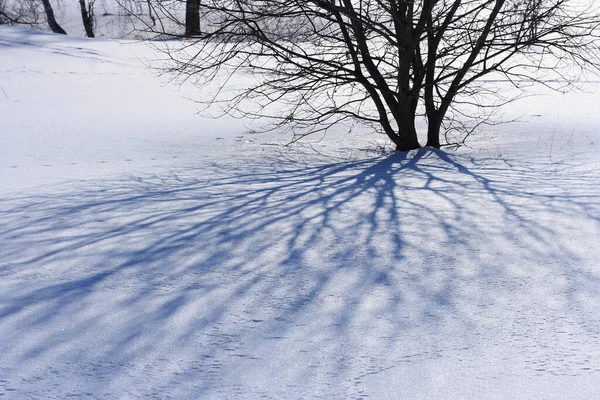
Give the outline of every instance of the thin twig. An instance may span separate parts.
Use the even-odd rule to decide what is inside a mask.
[[[8,100],[10,100],[10,98],[7,93],[2,86],[3,85],[0,85],[0,89],[2,89],[2,91]]]

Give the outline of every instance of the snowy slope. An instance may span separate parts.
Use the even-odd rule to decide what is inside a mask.
[[[3,89],[2,98],[3,120],[0,146],[3,150],[0,166],[3,170],[12,168],[9,173],[3,173],[2,178],[19,187],[52,182],[55,178],[88,176],[113,171],[126,171],[158,165],[162,168],[167,161],[181,157],[195,159],[203,146],[215,143],[218,137],[245,132],[241,123],[227,123],[219,125],[195,114],[199,106],[185,98],[186,93],[174,85],[166,85],[167,78],[157,79],[157,71],[151,71],[145,66],[144,55],[148,50],[144,45],[98,39],[93,40],[46,34],[30,30],[4,27],[0,36],[1,56],[0,84]],[[199,135],[199,128],[209,135]]]
[[[0,397],[8,399],[96,398],[219,399],[364,399],[591,399],[600,397],[600,166],[596,84],[589,84],[590,92],[553,96],[543,92],[506,110],[507,116],[522,114],[522,122],[491,128],[454,153],[423,150],[393,157],[374,151],[381,138],[355,131],[347,147],[340,147],[333,136],[289,148],[281,135],[250,135],[241,121],[205,119],[194,114],[197,106],[183,97],[194,94],[191,87],[177,88],[143,67],[142,58],[153,58],[153,50],[140,44],[67,38],[0,26],[0,108]]]

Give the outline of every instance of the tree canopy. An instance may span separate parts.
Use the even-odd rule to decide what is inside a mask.
[[[252,73],[255,83],[224,100],[229,111],[260,118],[269,117],[280,126],[286,125],[301,135],[323,130],[340,121],[350,119],[360,121],[387,135],[399,151],[405,151],[421,147],[415,122],[418,117],[425,117],[427,122],[426,145],[438,148],[448,142],[443,140],[447,131],[457,126],[465,127],[468,119],[475,118],[475,125],[485,119],[485,107],[505,99],[489,82],[503,80],[519,87],[531,82],[564,84],[578,78],[577,73],[596,68],[600,63],[599,39],[600,13],[593,3],[587,4],[579,0],[204,0],[201,4],[203,28],[183,50],[172,52],[172,71],[197,78],[204,83],[222,74]]]

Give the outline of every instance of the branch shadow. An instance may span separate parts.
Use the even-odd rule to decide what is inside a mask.
[[[566,347],[591,342],[599,337],[600,319],[592,312],[598,306],[600,281],[596,240],[600,231],[599,190],[593,175],[582,177],[569,162],[538,165],[452,155],[440,151],[422,150],[411,155],[336,162],[326,160],[303,162],[293,159],[230,160],[174,170],[162,175],[133,175],[122,179],[50,188],[46,192],[0,199],[0,244],[0,333],[8,382],[24,395],[57,380],[65,393],[85,396],[81,383],[95,396],[159,397],[167,391],[177,398],[212,396],[282,396],[319,391],[331,398],[360,397],[360,388],[372,376],[404,365],[459,354],[477,364],[473,349],[487,348],[488,343],[506,343],[528,352],[522,368],[544,368],[548,373],[600,371],[582,347],[565,358],[544,346],[548,340],[561,339]],[[578,339],[561,334],[564,327],[578,331]],[[274,370],[279,375],[277,386],[269,382]]]

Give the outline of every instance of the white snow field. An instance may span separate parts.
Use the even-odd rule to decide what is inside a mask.
[[[588,83],[589,91],[563,95],[543,91],[506,109],[507,116],[521,114],[520,122],[488,128],[456,151],[419,150],[406,155],[376,152],[383,138],[358,130],[344,137],[343,129],[307,144],[284,147],[289,137],[279,134],[249,134],[242,121],[205,119],[195,114],[199,106],[185,97],[202,88],[177,87],[144,67],[140,59],[156,57],[153,49],[141,43],[81,39],[0,26],[0,399],[527,399],[600,399],[600,96],[597,83]]]

